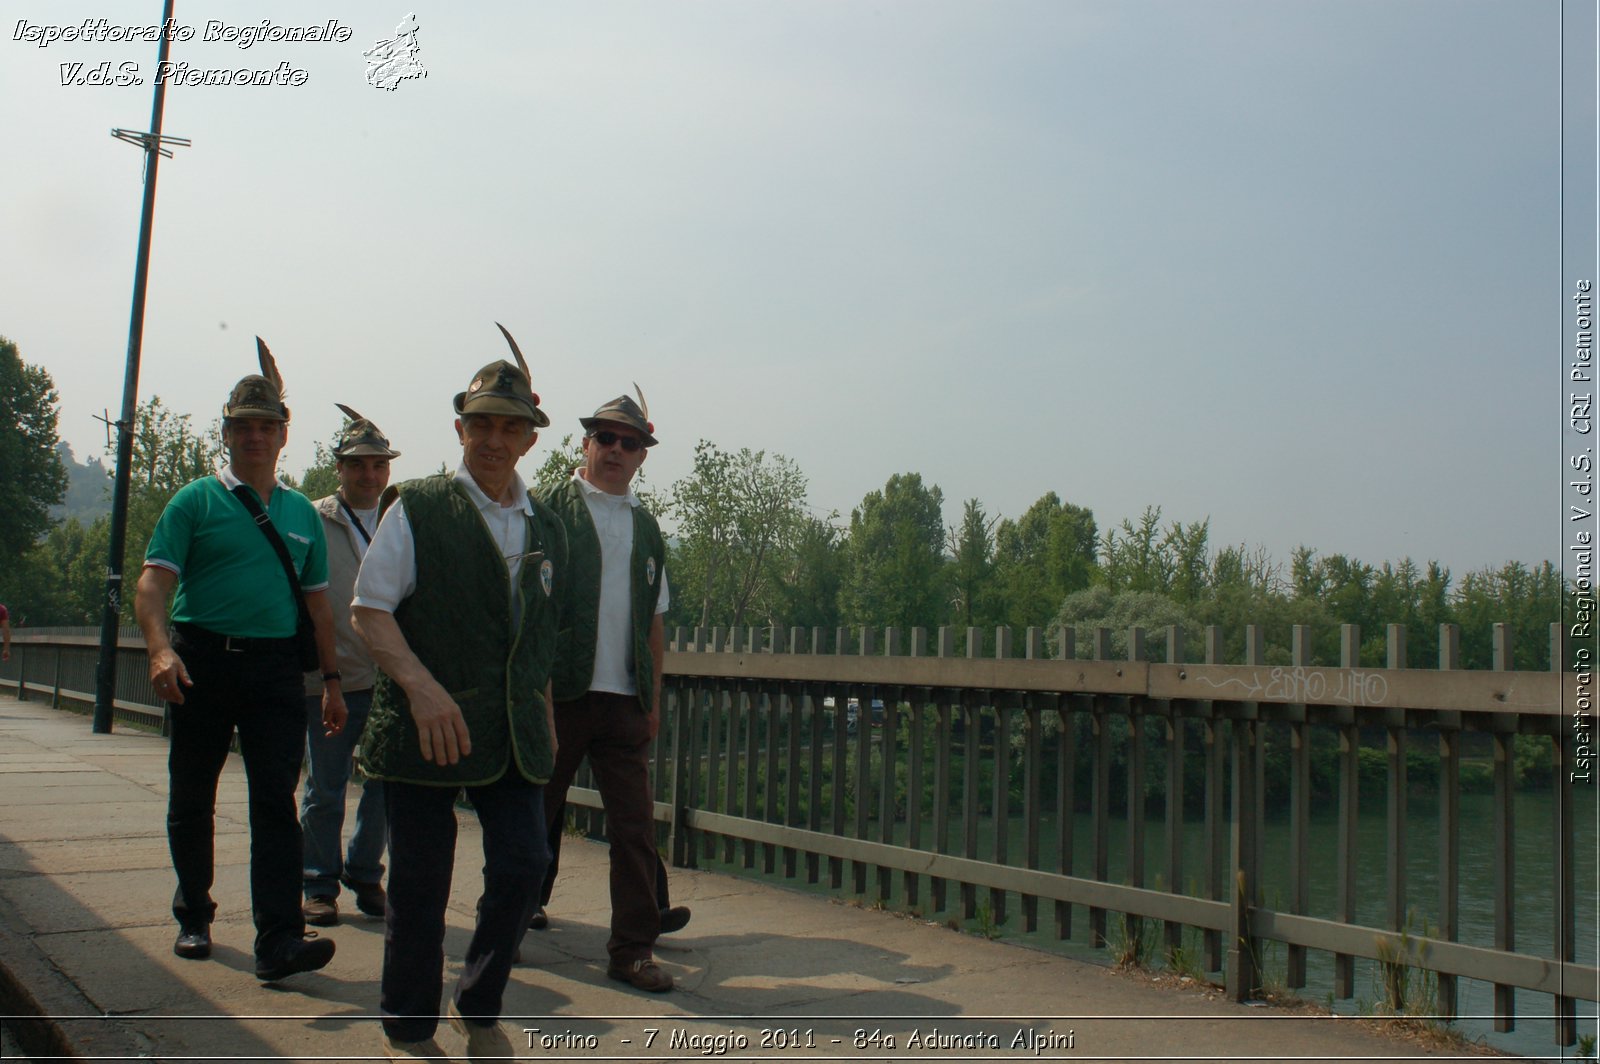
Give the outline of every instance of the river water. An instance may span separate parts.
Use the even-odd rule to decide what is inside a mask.
[[[1516,796],[1514,921],[1517,952],[1550,957],[1557,899],[1552,799],[1548,794],[1526,793]],[[1459,942],[1487,946],[1493,943],[1492,797],[1488,795],[1461,795]],[[1460,979],[1455,1031],[1513,1053],[1550,1058],[1561,1056],[1553,1041],[1552,997],[1519,990],[1516,995],[1516,1030],[1500,1034],[1491,1030],[1492,986]],[[1428,799],[1409,800],[1407,829],[1408,929],[1415,935],[1436,935],[1439,922],[1437,812]],[[1578,962],[1596,965],[1600,910],[1597,894],[1597,792],[1581,788],[1575,792],[1575,866]],[[1357,850],[1357,922],[1377,928],[1386,925],[1386,819],[1381,803],[1365,803],[1359,820]],[[1051,902],[1040,904],[1040,933],[1022,931],[1020,899],[1008,897],[1005,922],[996,926],[987,910],[988,890],[979,890],[984,912],[965,926],[997,937],[1105,963],[1109,955],[1088,945],[1086,912],[1075,908],[1071,941],[1055,940]],[[1333,959],[1328,953],[1309,952],[1306,986],[1292,991],[1300,997],[1350,1014],[1370,1010],[1384,998],[1377,964],[1358,960],[1355,999],[1332,1000]],[[1311,866],[1309,915],[1332,918],[1335,912],[1337,825],[1332,808],[1313,811],[1309,847]],[[1289,833],[1286,819],[1268,817],[1262,887],[1268,907],[1287,911]],[[1164,887],[1166,862],[1162,823],[1156,816],[1146,824],[1146,886]],[[1185,892],[1198,893],[1204,842],[1201,823],[1192,819],[1185,823]],[[1092,866],[1092,821],[1080,813],[1074,824],[1074,869],[1081,875]],[[1114,818],[1108,840],[1112,881],[1124,882],[1126,822]],[[1286,947],[1269,943],[1260,962],[1269,985],[1284,985]],[[1041,868],[1056,868],[1053,822],[1041,826]],[[1595,1003],[1578,1001],[1580,1034],[1596,1034]],[[1012,863],[1021,864],[1023,823],[1012,819],[1008,847]],[[979,857],[993,853],[993,825],[985,818],[980,832]],[[743,874],[742,862],[725,863],[718,857],[701,865]],[[961,827],[951,824],[951,853],[960,851]],[[903,907],[898,872],[889,906]],[[807,887],[802,878],[783,883],[833,893],[824,886]],[[947,904],[958,907],[959,891],[950,890]],[[1199,932],[1189,936],[1198,956]],[[923,828],[923,840],[933,837],[930,823]],[[947,920],[952,913],[922,914]],[[920,896],[925,907],[929,896],[925,885]],[[869,877],[869,891],[876,891],[876,877]],[[875,822],[868,837],[878,838]]]

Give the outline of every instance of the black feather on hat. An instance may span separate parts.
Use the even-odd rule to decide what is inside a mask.
[[[338,445],[331,451],[336,458],[366,455],[390,458],[399,457],[400,453],[391,449],[389,440],[373,422],[345,404],[335,404],[350,420],[340,433]]]
[[[289,410],[284,403],[284,390],[283,381],[274,358],[264,341],[257,335],[258,358],[262,374],[245,376],[234,386],[223,409],[223,419],[250,418],[289,421]]]

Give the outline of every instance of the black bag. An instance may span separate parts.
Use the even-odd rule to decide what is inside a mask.
[[[320,658],[316,642],[315,630],[288,550],[255,496],[246,485],[242,484],[232,489],[232,493],[241,501],[276,552],[283,567],[296,603],[298,616],[295,637],[299,664],[302,671],[313,671],[320,668]]]

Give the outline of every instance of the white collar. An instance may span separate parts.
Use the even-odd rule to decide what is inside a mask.
[[[230,463],[222,468],[217,474],[219,479],[230,492],[243,483],[233,472]],[[289,485],[280,478],[275,478],[275,488],[283,488],[290,491]]]
[[[579,470],[575,469],[571,478],[576,481],[588,497],[615,500],[625,500],[630,507],[637,508],[642,505],[642,501],[633,492],[630,487],[622,496],[607,492],[590,482],[580,474]]]
[[[504,509],[497,500],[491,500],[478,485],[463,461],[458,467],[454,475],[455,481],[463,486],[478,509],[486,511]],[[520,508],[524,514],[531,516],[534,512],[527,491],[525,483],[518,473],[514,471],[512,488],[514,497],[520,500]]]

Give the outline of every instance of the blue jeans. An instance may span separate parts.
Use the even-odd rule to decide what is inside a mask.
[[[349,717],[343,733],[330,738],[323,734],[320,696],[305,697],[308,770],[300,810],[300,821],[303,837],[303,891],[306,897],[335,897],[339,894],[341,873],[356,883],[381,883],[384,871],[386,820],[381,781],[371,780],[364,784],[356,812],[355,825],[347,850],[342,849],[346,791],[351,775],[353,753],[363,733],[373,694],[370,689],[345,694]]]
[[[512,764],[497,781],[480,787],[427,786],[390,780],[384,791],[393,832],[380,998],[383,1027],[393,1040],[418,1041],[433,1037],[437,1028],[443,991],[444,941],[457,835],[456,798],[464,789],[476,812],[482,830],[483,890],[454,999],[462,1016],[499,1017],[516,947],[534,910],[549,858],[544,829],[543,788],[524,779]]]

